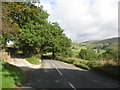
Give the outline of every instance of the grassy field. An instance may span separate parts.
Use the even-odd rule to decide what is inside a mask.
[[[7,89],[12,88],[16,85],[19,85],[17,86],[21,85],[21,84],[24,79],[24,75],[22,71],[19,67],[14,66],[0,60],[1,67],[0,68],[2,68],[2,71],[0,73],[2,76],[2,88],[9,88]]]
[[[25,58],[29,63],[34,64],[40,64],[40,60],[38,59],[34,56],[25,56]]]

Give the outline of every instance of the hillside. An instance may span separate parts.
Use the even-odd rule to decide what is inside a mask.
[[[78,45],[82,45],[95,44],[108,44],[115,43],[119,41],[120,43],[120,37],[114,37],[116,38],[112,38],[100,40],[96,40],[86,41],[81,43],[77,43]]]
[[[80,43],[77,43],[78,46],[84,46],[89,49],[94,49],[92,48],[97,49],[101,49],[114,48],[114,49],[118,47],[118,42],[120,42],[120,36],[119,38],[117,37],[113,38],[111,38],[102,40],[88,41]]]
[[[104,44],[108,44],[109,43],[110,44],[118,42],[120,42],[120,37],[117,37],[113,38],[105,39],[103,40],[95,41],[91,44],[102,44],[100,43]]]

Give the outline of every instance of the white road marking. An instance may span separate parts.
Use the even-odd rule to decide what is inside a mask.
[[[63,74],[56,68],[55,64],[50,61],[55,68],[59,73],[61,75]]]
[[[51,62],[53,61],[50,61],[51,63],[59,73],[61,76],[62,74],[56,67],[54,63]],[[70,83],[69,84],[74,90],[78,90]]]
[[[74,90],[78,90],[70,83],[69,84]]]

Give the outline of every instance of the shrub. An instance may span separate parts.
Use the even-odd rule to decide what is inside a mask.
[[[97,67],[101,66],[102,65],[97,62],[99,61],[92,61],[94,60],[90,61],[86,64],[91,68],[91,69]]]
[[[118,52],[119,54],[118,50],[111,49],[107,49],[105,53],[103,53],[103,58],[107,60],[108,59],[112,59],[117,62],[118,61],[119,61],[120,54],[119,56]]]
[[[92,60],[97,59],[98,55],[97,54],[94,50],[82,49],[79,54],[79,56],[81,59]]]

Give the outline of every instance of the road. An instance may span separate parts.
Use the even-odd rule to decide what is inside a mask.
[[[118,82],[115,81],[99,75],[95,73],[85,70],[78,68],[73,65],[65,63],[60,61],[50,60],[44,60],[42,64],[40,69],[36,69],[31,72],[27,78],[25,82],[24,82],[22,87],[25,88],[23,87],[38,88],[68,88],[72,90],[78,90],[80,88],[117,88],[118,86]]]

